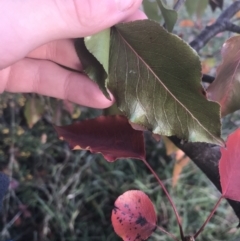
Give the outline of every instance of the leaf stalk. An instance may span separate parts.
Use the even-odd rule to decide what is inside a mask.
[[[170,195],[165,187],[163,183],[152,168],[147,162],[146,160],[143,160],[144,163],[148,168],[157,180],[159,184],[165,193],[172,207],[176,217],[180,232],[181,239],[184,240],[184,235],[181,223],[180,217],[177,211],[177,209]]]
[[[196,239],[201,232],[202,232],[206,225],[210,220],[214,214],[220,203],[223,198],[223,196],[221,196],[215,205],[213,209],[209,215],[206,220],[200,228],[194,235],[194,239]]]
[[[174,240],[177,241],[179,241],[177,237],[174,235],[170,233],[166,230],[163,228],[159,226],[156,227],[162,232],[166,234]]]

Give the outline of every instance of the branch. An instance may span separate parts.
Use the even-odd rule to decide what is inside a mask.
[[[220,147],[211,144],[203,143],[187,143],[181,144],[181,140],[176,137],[170,137],[171,141],[187,155],[206,175],[210,180],[217,188],[221,192],[220,178],[218,166],[219,160],[221,156]],[[227,9],[223,11],[214,24],[206,27],[195,40],[193,40],[190,44],[197,52],[213,37],[217,34],[224,31],[229,31],[233,32],[240,33],[240,27],[230,22],[230,20],[240,9],[240,0],[238,0],[231,4]],[[238,227],[240,227],[240,202],[238,202],[227,199],[227,200],[232,207],[235,213],[239,220],[239,224]],[[214,77],[207,75],[203,75],[202,81],[210,83],[214,81]]]
[[[173,9],[176,11],[178,11],[185,2],[187,0],[178,0],[175,4]]]
[[[221,154],[220,152],[220,148],[217,146],[205,143],[187,143],[181,144],[181,141],[176,137],[172,137],[170,138],[176,146],[186,153],[192,160],[206,175],[210,180],[217,188],[221,192],[220,178],[219,173],[218,165]],[[214,24],[206,27],[195,40],[190,43],[191,47],[198,51],[213,37],[217,34],[224,31],[229,31],[237,33],[240,33],[240,27],[229,21],[240,9],[240,0],[238,0],[231,4],[227,9],[223,11]],[[232,207],[236,215],[240,221],[240,203],[232,200],[227,200]],[[210,83],[214,81],[214,77],[207,75],[203,75],[202,81]],[[240,222],[238,226],[240,228]]]
[[[220,179],[218,165],[221,155],[220,151],[220,147],[211,144],[203,143],[187,143],[181,144],[181,140],[175,137],[170,137],[171,141],[187,155],[205,174],[221,193],[221,190]],[[227,200],[232,207],[235,213],[239,220],[240,222],[240,202],[238,202],[227,199]],[[239,226],[237,227],[240,227],[240,223],[239,221]]]
[[[206,27],[190,44],[191,47],[198,51],[205,46],[208,41],[219,33],[225,31],[229,31],[237,33],[240,33],[240,27],[230,22],[230,20],[240,9],[240,1],[238,0],[231,4],[228,8],[223,11],[214,24],[211,25]]]
[[[236,25],[231,22],[226,22],[225,27],[226,25],[226,31],[234,32],[235,33],[240,33],[240,26]]]

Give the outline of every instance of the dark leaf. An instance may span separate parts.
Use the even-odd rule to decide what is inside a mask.
[[[226,198],[228,198],[236,201],[240,201],[240,129],[237,129],[235,132],[230,135],[229,136],[227,140],[227,149],[223,148],[221,148],[221,158],[219,164],[220,179],[221,183],[222,191],[222,195]]]
[[[173,29],[178,17],[178,13],[174,10],[169,8],[162,0],[157,0],[158,5],[160,9],[165,22],[166,27],[169,32],[172,32]]]
[[[84,149],[89,150],[94,153],[102,153],[106,160],[113,161],[119,158],[128,158],[145,159],[145,150],[143,136],[143,132],[134,130],[129,123],[126,117],[122,116],[102,116],[95,119],[92,119],[81,122],[78,122],[68,126],[55,126],[58,135],[68,142],[73,149]]]
[[[109,60],[110,40],[110,28],[108,28],[94,35],[90,36],[84,38],[84,42],[86,47],[91,54],[100,62],[107,74],[109,66]]]
[[[88,76],[90,79],[97,83],[99,87],[107,98],[110,99],[110,97],[106,87],[106,84],[107,74],[105,70],[103,65],[97,60],[97,58],[92,55],[86,47],[83,38],[81,38],[75,40],[75,49],[83,67],[84,71]]]
[[[156,1],[147,0],[143,0],[142,6],[143,5],[144,12],[147,16],[150,19],[154,20],[158,22],[160,22],[160,21],[162,18],[161,14]]]
[[[116,233],[125,241],[139,241],[146,240],[152,233],[156,227],[157,216],[153,205],[151,201],[147,195],[141,191],[137,190],[130,190],[119,196],[115,202],[113,211],[112,212],[112,224]]]
[[[222,9],[223,7],[223,0],[209,0],[209,4],[211,7],[212,11],[215,11],[216,8],[218,8]]]
[[[222,189],[220,184],[219,171],[219,162],[221,155],[220,151],[220,147],[211,144],[205,143],[181,143],[181,140],[180,140],[175,137],[171,137],[170,139],[172,140],[175,145],[185,152],[185,153],[200,169],[210,180],[217,188],[220,192]],[[229,204],[231,205],[233,209],[239,220],[240,220],[240,202],[235,201],[231,200],[228,199]]]
[[[170,136],[175,135],[185,140],[214,143],[214,144],[223,145],[223,141],[220,137],[220,109],[217,103],[207,101],[203,93],[204,91],[201,85],[201,66],[199,58],[195,51],[188,45],[178,37],[169,33],[155,22],[150,20],[141,20],[129,23],[119,24],[112,28],[111,37],[109,80],[109,88],[116,99],[118,107],[123,113],[127,115],[131,122],[143,129],[147,129],[156,134]]]

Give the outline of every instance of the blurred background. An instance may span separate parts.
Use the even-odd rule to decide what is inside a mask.
[[[111,213],[115,199],[124,192],[131,189],[139,189],[148,194],[155,206],[158,216],[158,224],[178,236],[178,227],[175,217],[167,199],[155,179],[142,162],[135,160],[119,160],[113,163],[107,163],[99,153],[93,155],[86,151],[71,151],[67,143],[59,140],[52,125],[65,125],[80,120],[92,118],[101,115],[102,111],[78,106],[69,102],[32,94],[11,94],[5,93],[0,96],[0,170],[11,176],[10,188],[4,199],[3,206],[0,216],[0,241],[80,241],[103,241],[122,240],[114,233],[111,223]],[[200,170],[180,151],[173,146],[167,139],[163,139],[159,142],[154,141],[147,133],[145,137],[147,152],[147,160],[167,187],[182,217],[183,227],[186,234],[191,234],[198,230],[212,209],[219,197],[219,193],[216,189]],[[194,39],[206,25],[214,22],[221,12],[219,8],[212,12],[207,0],[187,0],[187,6],[182,6],[179,12],[179,16],[173,32],[188,42]],[[236,228],[238,221],[231,208],[224,200],[212,219],[198,239],[202,241],[218,240],[223,241],[233,241],[240,240],[240,231]],[[221,46],[231,34],[226,32],[216,36],[199,52],[202,62],[203,73],[215,76],[216,68],[221,61]],[[240,125],[240,112],[236,112],[224,118],[223,123],[223,134],[224,138]],[[150,18],[164,24],[155,0],[143,0],[143,8]],[[148,241],[172,240],[157,230]],[[224,8],[234,1],[224,0]],[[235,16],[235,24],[239,23],[240,13]],[[173,1],[167,1],[168,6],[172,6]]]

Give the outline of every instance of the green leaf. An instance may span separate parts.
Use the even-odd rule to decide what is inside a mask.
[[[227,40],[224,44],[222,48],[222,60],[223,58],[221,65],[217,69],[216,77],[214,81],[207,90],[207,94],[209,99],[216,101],[221,104],[221,111],[222,117],[239,109],[240,109],[240,57],[239,53],[240,45],[240,36],[234,36]]]
[[[94,56],[102,65],[107,74],[108,72],[109,64],[109,60],[110,40],[110,29],[108,28],[94,35],[90,36],[84,38],[84,42],[86,47],[90,53],[94,55]]]
[[[198,17],[201,18],[208,6],[208,0],[199,0],[198,3],[197,8],[197,12],[196,12]]]
[[[34,97],[29,98],[26,102],[24,108],[24,115],[26,119],[27,123],[29,127],[30,128],[31,128],[41,119],[43,114],[45,110],[44,105],[41,100],[33,96]]]
[[[195,14],[199,17],[201,17],[205,11],[208,5],[208,0],[186,0],[185,5],[187,11],[190,17],[194,14]]]
[[[185,5],[187,12],[190,17],[195,13],[197,6],[197,4],[198,0],[195,1],[191,0],[186,0]]]
[[[154,20],[158,22],[160,22],[162,18],[157,4],[156,1],[147,0],[143,0],[143,7],[144,11],[148,18]]]
[[[109,75],[109,88],[116,99],[119,108],[123,113],[127,115],[131,122],[139,127],[150,130],[156,134],[171,136],[175,135],[185,140],[194,141],[207,142],[222,145],[223,141],[220,137],[220,109],[217,103],[207,101],[203,93],[204,92],[201,85],[201,66],[199,58],[195,51],[191,47],[178,37],[165,31],[158,23],[150,20],[140,20],[134,22],[119,24],[112,28],[111,35],[111,41]]]
[[[165,21],[166,27],[169,32],[172,32],[174,26],[177,20],[178,16],[177,12],[174,10],[167,7],[165,3],[161,0],[156,0],[158,5],[160,9],[162,14]]]
[[[85,44],[83,38],[79,39],[75,39],[75,49],[83,67],[84,72],[88,75],[88,77],[98,84],[99,87],[102,91],[106,98],[110,99],[109,93],[108,93],[106,85],[107,85],[107,72],[104,67],[108,67],[104,58],[100,59],[100,61],[91,53],[90,53]],[[100,37],[99,39],[99,43],[94,50],[90,49],[94,53],[98,56],[100,55],[100,49],[102,42]],[[90,38],[87,42],[88,46],[92,46],[92,43],[98,39],[96,38],[95,37],[93,42]],[[106,53],[104,56],[107,56],[108,51],[109,50],[105,49]],[[106,44],[103,45],[106,47]]]

